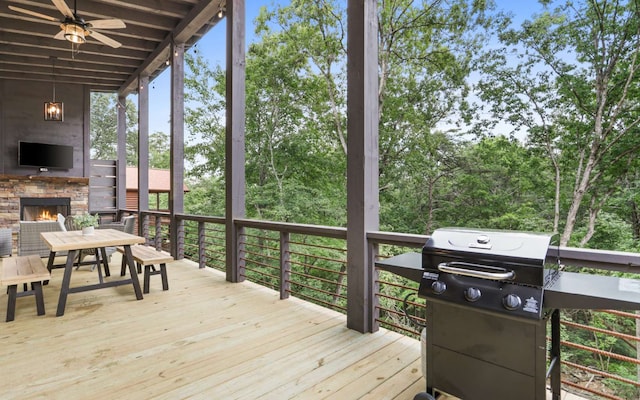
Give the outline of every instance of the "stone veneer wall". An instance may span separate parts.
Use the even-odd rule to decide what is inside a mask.
[[[20,197],[59,197],[70,198],[71,215],[80,214],[88,210],[89,185],[89,178],[30,176],[0,175],[0,228],[12,228],[12,253],[17,255],[17,243],[20,215]]]

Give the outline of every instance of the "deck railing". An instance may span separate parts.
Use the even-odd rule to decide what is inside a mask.
[[[278,291],[283,299],[291,295],[342,312],[346,312],[347,286],[346,228],[239,219],[234,221],[241,234],[240,244],[244,249],[240,258],[244,266],[239,276]],[[605,310],[567,310],[562,313],[561,330],[563,361],[563,389],[579,389],[583,396],[591,394],[601,398],[614,399],[637,399],[640,395],[640,364],[638,352],[640,345],[640,313]],[[418,324],[423,323],[424,300],[416,297],[417,285],[386,271],[378,271],[376,282],[376,324],[418,338],[421,330]],[[179,215],[176,219],[185,226],[181,240],[184,257],[198,263],[201,268],[210,267],[225,271],[225,218]],[[632,273],[634,278],[640,278],[637,254],[566,248],[562,252],[564,265],[597,269],[599,273]],[[377,251],[376,257],[386,257],[411,251],[419,251],[428,236],[369,231],[367,237]],[[169,240],[169,215],[145,211],[142,215],[142,230],[149,243],[159,248],[166,247]]]

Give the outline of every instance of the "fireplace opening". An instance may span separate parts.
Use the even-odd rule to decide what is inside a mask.
[[[70,214],[70,198],[20,198],[20,221],[53,221],[57,220],[57,214],[59,213],[65,216]]]

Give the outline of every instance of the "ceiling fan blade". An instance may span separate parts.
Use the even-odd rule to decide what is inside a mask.
[[[101,20],[97,20],[89,21],[86,23],[88,27],[98,29],[119,29],[126,28],[125,24],[122,20],[118,19],[103,19]]]
[[[52,2],[61,13],[67,18],[74,20],[75,18],[74,14],[73,13],[64,0],[51,0]]]
[[[89,31],[91,37],[95,38],[97,40],[114,48],[118,48],[121,47],[121,43],[102,34],[98,32],[94,31]]]
[[[54,39],[61,40],[66,40],[65,35],[64,37],[65,32],[62,30],[61,29],[54,37]]]
[[[53,17],[43,14],[22,8],[9,5],[8,8],[14,11],[26,14],[40,18],[55,22],[59,22],[59,20]]]

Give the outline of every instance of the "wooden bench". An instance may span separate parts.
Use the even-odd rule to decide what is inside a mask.
[[[160,274],[162,278],[162,282],[163,290],[168,290],[168,280],[166,268],[166,263],[174,261],[174,258],[168,253],[164,251],[159,251],[152,247],[141,245],[134,246],[131,246],[132,256],[138,267],[138,272],[140,272],[141,266],[144,266],[144,274],[143,293],[149,293],[150,277],[152,275]],[[121,276],[125,276],[126,264],[126,260],[123,247],[118,247],[117,251],[123,254],[121,270]],[[155,264],[159,264],[159,270],[155,270]]]
[[[15,257],[5,258],[2,263],[3,266],[2,271],[1,282],[3,286],[8,286],[8,300],[6,322],[14,321],[15,316],[16,298],[34,294],[36,299],[37,315],[45,315],[45,310],[42,286],[42,282],[50,280],[50,273],[43,261],[38,255],[28,255]],[[17,287],[20,283],[26,287],[23,292],[17,293]],[[31,289],[27,291],[27,284],[31,284]]]

